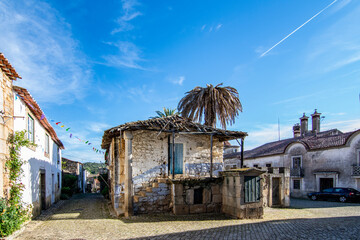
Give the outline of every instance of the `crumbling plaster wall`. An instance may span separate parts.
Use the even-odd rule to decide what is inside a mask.
[[[148,177],[154,178],[154,177],[167,175],[168,153],[168,133],[161,133],[149,131],[133,131],[132,154],[133,154],[132,163],[133,178],[135,183],[148,181]],[[183,176],[189,177],[193,174],[194,177],[198,176],[195,171],[190,171],[193,169],[197,169],[201,171],[206,170],[207,174],[203,176],[209,176],[209,170],[208,166],[210,165],[210,136],[206,135],[197,135],[175,134],[175,143],[183,143],[183,158],[184,164],[183,169],[184,171]],[[220,169],[219,165],[222,166],[223,154],[223,143],[214,137],[213,142],[213,161],[215,170]],[[172,138],[170,136],[170,142],[172,142]]]
[[[297,197],[306,197],[307,193],[320,190],[319,181],[319,177],[333,177],[335,181],[334,182],[335,187],[350,187],[360,190],[360,179],[352,177],[352,166],[359,164],[357,155],[360,148],[360,133],[356,133],[348,140],[348,144],[341,147],[317,150],[313,151],[308,151],[302,143],[294,143],[287,148],[284,154],[252,159],[248,159],[244,160],[244,164],[248,167],[252,167],[257,164],[260,167],[265,167],[267,163],[271,163],[273,167],[285,167],[292,168],[292,157],[297,156],[302,156],[302,167],[304,170],[304,177],[291,177],[290,187],[291,189],[291,195]],[[293,189],[293,179],[301,179],[301,189],[297,190]],[[324,175],[316,177],[316,173],[321,171],[338,172],[338,175],[335,174],[331,175]]]

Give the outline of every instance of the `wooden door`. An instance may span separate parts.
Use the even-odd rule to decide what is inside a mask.
[[[333,188],[333,178],[320,178],[320,191],[323,191],[324,189]]]
[[[174,173],[177,174],[183,174],[183,144],[181,143],[175,143],[175,161],[174,168],[175,166]],[[173,169],[172,164],[173,160],[172,155],[172,144],[169,144],[169,156],[170,165],[169,163],[170,169],[170,173],[172,174]]]
[[[272,178],[272,205],[280,205],[280,178]]]

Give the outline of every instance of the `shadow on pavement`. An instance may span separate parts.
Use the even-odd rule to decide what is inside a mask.
[[[336,217],[334,218],[304,219],[278,220],[264,222],[241,224],[229,226],[190,231],[186,229],[178,233],[165,234],[147,237],[133,238],[138,240],[147,239],[164,239],[168,240],[175,239],[360,239],[360,224],[358,224],[360,217]]]

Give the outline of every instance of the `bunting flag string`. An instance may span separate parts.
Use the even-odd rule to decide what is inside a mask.
[[[84,143],[89,146],[93,144],[88,140],[82,140],[78,137],[73,135],[74,134],[69,131],[72,128],[68,127],[65,127],[65,124],[58,125],[63,122],[57,122],[54,120],[49,118],[50,122],[55,123],[56,126],[60,127],[60,128],[65,130],[69,134],[69,138],[71,138],[73,137],[79,140],[79,141]],[[92,147],[93,151],[96,153],[105,154],[105,151],[103,151],[94,147]],[[15,96],[15,100],[17,100],[17,98],[21,98],[24,102],[26,102],[23,97],[17,94]],[[28,104],[34,111],[36,110],[32,104],[28,103]],[[42,113],[40,120],[43,120],[45,117],[44,113],[43,115]]]

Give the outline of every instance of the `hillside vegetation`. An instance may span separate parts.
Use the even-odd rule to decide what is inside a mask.
[[[83,164],[85,169],[92,174],[97,174],[99,170],[99,168],[104,168],[107,166],[103,163],[97,163],[91,162],[87,162]]]

